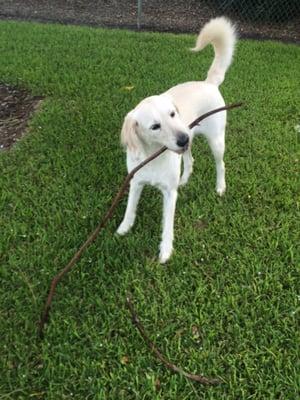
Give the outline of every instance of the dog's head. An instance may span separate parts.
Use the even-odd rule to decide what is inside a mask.
[[[149,97],[145,99],[133,110],[126,115],[121,132],[121,140],[123,145],[127,147],[129,151],[138,153],[143,151],[147,147],[151,149],[158,148],[164,146],[171,150],[180,154],[184,152],[188,147],[189,143],[189,130],[183,123],[180,118],[178,111],[169,95],[163,94],[162,95]]]

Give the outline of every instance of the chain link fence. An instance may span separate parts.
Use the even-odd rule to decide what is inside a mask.
[[[266,38],[300,42],[300,0],[187,0],[183,1],[179,0],[161,2],[157,0],[137,0],[137,25],[139,29],[156,29],[164,31],[182,31],[193,32],[210,19],[217,16],[224,15],[232,19],[237,25],[241,35],[245,37]]]
[[[248,21],[259,22],[281,23],[295,19],[300,15],[300,0],[251,0],[253,1],[245,0],[207,0],[207,4],[211,5],[217,9],[221,13],[229,14],[235,16],[240,19]]]
[[[300,43],[300,0],[155,0],[45,0],[0,0],[0,18],[22,19],[103,26],[145,30],[197,33],[201,27],[211,18],[222,15],[228,16],[236,23],[238,31],[241,37],[250,37],[260,39],[274,39]]]

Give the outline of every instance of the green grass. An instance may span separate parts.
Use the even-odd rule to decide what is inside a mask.
[[[126,199],[122,201],[112,222],[84,255],[74,271],[67,276],[58,288],[44,342],[37,341],[37,323],[52,276],[63,267],[106,211],[126,172],[124,154],[118,142],[123,116],[144,96],[161,92],[178,82],[203,79],[212,60],[212,50],[208,49],[197,55],[187,52],[195,41],[191,35],[157,34],[9,22],[0,22],[0,80],[29,88],[33,93],[46,96],[41,111],[31,120],[30,131],[13,149],[0,155],[0,185],[1,191],[0,288],[0,399],[225,399],[298,399],[300,388],[299,316],[300,308],[299,268],[299,205],[297,168],[299,164],[297,126],[300,115],[299,79],[300,47],[269,42],[239,41],[234,62],[221,89],[227,102],[244,100],[248,107],[230,112],[228,125],[226,158],[228,193],[220,200],[214,192],[215,171],[207,144],[199,138],[194,144],[195,170],[189,183],[179,194],[175,224],[175,253],[166,267],[159,266],[156,258],[160,236],[161,197],[154,189],[146,189],[140,204],[136,226],[128,236],[119,239],[114,233],[123,215]],[[133,290],[137,310],[149,334],[173,362],[193,372],[222,377],[224,385],[210,388],[202,387],[168,371],[152,356],[134,327],[124,306],[125,293]],[[154,386],[158,378],[161,384],[158,391]],[[131,92],[124,86],[135,86]]]

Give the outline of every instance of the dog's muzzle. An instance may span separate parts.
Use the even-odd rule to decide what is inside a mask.
[[[188,149],[189,141],[189,136],[186,134],[185,134],[182,133],[177,136],[177,140],[176,143],[179,148],[179,153],[183,153],[184,151]]]

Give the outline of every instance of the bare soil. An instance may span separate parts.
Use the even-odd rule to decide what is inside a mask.
[[[90,25],[97,26],[137,29],[137,0],[131,0],[124,1],[116,0],[4,0],[0,0],[0,18],[9,19],[34,20],[42,22],[53,22]],[[203,0],[143,0],[141,30],[148,30],[178,32],[189,32],[196,33],[207,20],[220,14],[217,9],[209,5]],[[235,16],[230,16],[237,24],[241,37],[261,39],[273,39],[290,42],[300,43],[300,16],[286,23],[277,24],[273,23],[252,23],[241,20]]]
[[[42,97],[33,96],[24,89],[20,89],[9,86],[5,84],[0,84],[0,151],[3,150],[8,149],[19,139],[24,135],[30,117],[40,104]]]

